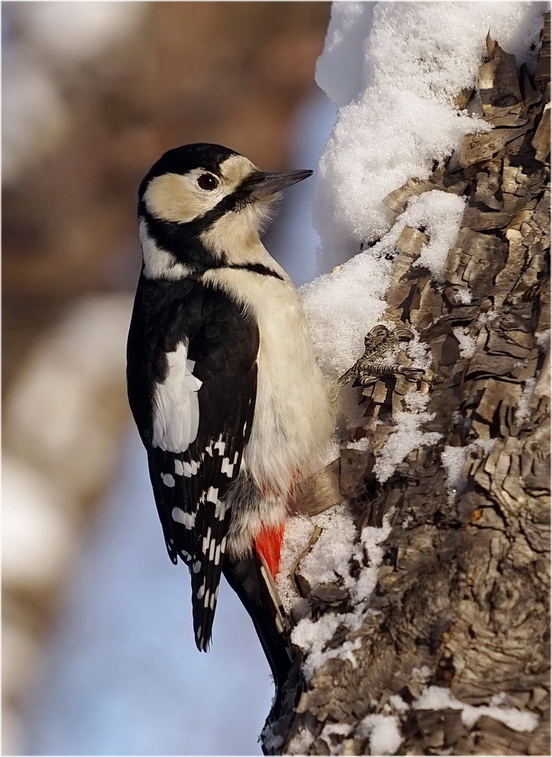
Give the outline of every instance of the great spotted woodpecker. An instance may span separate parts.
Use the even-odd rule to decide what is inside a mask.
[[[277,192],[310,176],[312,171],[261,172],[245,157],[220,145],[194,144],[167,151],[152,167],[139,186],[138,213],[143,260],[128,337],[127,374],[129,402],[147,453],[152,486],[170,558],[175,564],[180,557],[191,571],[194,633],[198,649],[206,651],[210,641],[221,571],[240,596],[256,626],[278,686],[290,661],[289,646],[268,573],[277,572],[284,519],[296,485],[320,466],[335,424],[327,386],[316,362],[298,292],[283,268],[272,258],[259,239],[259,229]]]

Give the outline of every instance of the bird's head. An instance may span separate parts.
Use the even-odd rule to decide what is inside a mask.
[[[219,145],[199,143],[180,147],[168,151],[153,165],[140,184],[138,206],[143,248],[145,235],[157,243],[158,248],[171,254],[182,264],[190,262],[186,256],[198,254],[198,246],[207,254],[232,259],[245,253],[247,249],[259,241],[258,234],[263,222],[267,218],[270,206],[280,191],[310,176],[313,171],[262,172],[246,157]]]

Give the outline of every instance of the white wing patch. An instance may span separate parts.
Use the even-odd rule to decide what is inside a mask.
[[[185,452],[197,436],[199,424],[199,403],[197,393],[203,383],[193,375],[195,361],[187,359],[187,344],[181,341],[174,352],[167,353],[168,372],[164,382],[156,384],[154,392],[153,446],[174,453]]]
[[[187,513],[180,508],[174,507],[172,511],[172,517],[175,522],[178,522],[185,526],[188,529],[192,529],[195,524],[196,513]]]

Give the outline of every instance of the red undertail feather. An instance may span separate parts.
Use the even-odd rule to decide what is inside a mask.
[[[255,539],[255,548],[264,558],[273,577],[277,575],[279,568],[284,528],[284,523],[276,526],[263,528],[259,533]]]

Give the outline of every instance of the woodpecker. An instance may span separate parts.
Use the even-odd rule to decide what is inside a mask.
[[[176,148],[164,153],[142,180],[138,193],[138,220],[143,259],[130,326],[127,349],[127,382],[130,407],[147,454],[152,487],[171,562],[184,561],[191,573],[194,633],[198,650],[208,650],[222,572],[251,615],[278,686],[290,664],[291,653],[272,580],[278,569],[283,525],[296,485],[321,466],[335,424],[326,381],[316,362],[298,292],[283,268],[271,257],[258,236],[278,192],[312,175],[311,171],[262,172],[245,156],[219,145],[199,143]]]

